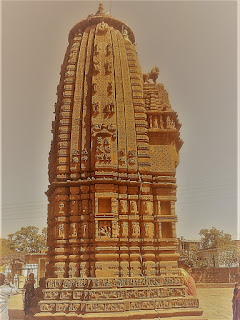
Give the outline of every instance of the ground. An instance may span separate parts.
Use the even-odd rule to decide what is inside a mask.
[[[232,320],[232,306],[231,302],[233,289],[231,288],[198,288],[198,294],[201,308],[204,310],[204,316],[209,320]],[[22,304],[22,296],[20,293],[19,295],[11,297],[9,303],[9,312],[10,320],[24,320],[24,316]]]

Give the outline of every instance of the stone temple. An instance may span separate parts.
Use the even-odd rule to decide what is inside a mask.
[[[55,120],[52,127],[53,137],[49,159],[49,187],[47,194],[49,200],[48,219],[48,261],[45,286],[42,290],[42,297],[38,304],[38,311],[33,318],[40,319],[140,319],[155,318],[188,319],[203,319],[198,299],[187,295],[186,287],[178,267],[179,256],[176,252],[176,227],[177,217],[175,213],[176,187],[175,171],[179,161],[179,151],[183,143],[179,134],[180,125],[177,114],[171,107],[167,93],[162,84],[156,82],[159,70],[155,66],[149,74],[143,74],[138,61],[133,32],[126,24],[105,13],[101,2],[97,13],[78,23],[70,30],[69,43],[61,70],[61,77],[57,92],[58,98],[55,108]]]

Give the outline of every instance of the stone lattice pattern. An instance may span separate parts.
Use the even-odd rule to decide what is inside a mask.
[[[179,134],[180,126],[177,115],[172,109],[163,85],[148,80],[143,84],[143,76],[137,57],[133,32],[126,24],[104,13],[101,4],[98,12],[73,27],[69,35],[69,44],[62,67],[53,127],[53,137],[49,159],[49,189],[47,193],[49,201],[48,220],[48,258],[46,287],[43,291],[43,298],[39,303],[39,312],[35,317],[58,315],[68,314],[80,318],[87,313],[101,313],[112,312],[118,319],[126,317],[119,313],[133,311],[143,315],[147,309],[148,315],[199,315],[198,298],[186,296],[186,289],[177,267],[178,254],[176,254],[176,226],[177,218],[175,214],[176,188],[175,170],[179,159],[178,154],[182,144]]]

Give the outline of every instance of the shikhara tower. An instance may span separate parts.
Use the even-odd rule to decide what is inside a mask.
[[[53,124],[53,137],[49,160],[49,189],[47,193],[49,201],[48,222],[48,259],[46,287],[43,291],[43,298],[39,303],[39,313],[34,316],[46,319],[65,319],[62,315],[67,314],[73,319],[111,317],[118,319],[127,319],[137,317],[176,316],[178,320],[183,315],[191,315],[198,319],[202,312],[198,307],[198,298],[188,296],[177,266],[178,255],[176,251],[176,226],[177,218],[175,214],[176,188],[175,170],[179,160],[178,154],[182,144],[179,134],[180,126],[176,112],[172,110],[167,93],[162,84],[157,84],[158,68],[154,68],[150,74],[142,74],[137,57],[134,34],[126,24],[104,13],[101,3],[97,13],[80,22],[73,27],[69,35],[69,44],[61,70],[61,79],[58,88],[58,98],[55,108],[55,120]]]

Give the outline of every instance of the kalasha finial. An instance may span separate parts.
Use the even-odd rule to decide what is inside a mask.
[[[100,1],[99,4],[99,8],[97,12],[95,13],[98,14],[104,14],[104,9],[102,1]]]

